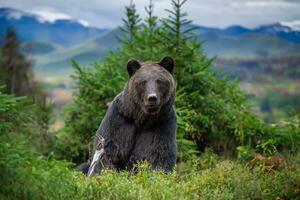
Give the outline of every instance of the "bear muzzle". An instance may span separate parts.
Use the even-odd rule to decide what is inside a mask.
[[[149,105],[153,105],[157,104],[158,98],[156,94],[154,93],[152,93],[148,95],[147,100],[149,104]]]
[[[151,94],[147,95],[145,106],[145,111],[147,114],[151,114],[152,115],[157,114],[160,110],[160,101],[158,95],[155,93],[149,93]]]
[[[146,106],[146,113],[152,115],[158,114],[160,110],[160,106]]]

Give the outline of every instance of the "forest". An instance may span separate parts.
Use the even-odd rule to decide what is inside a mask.
[[[141,18],[137,11],[134,2],[126,6],[123,24],[120,28],[122,36],[118,38],[121,44],[119,48],[111,51],[102,61],[89,66],[80,65],[76,60],[72,61],[75,72],[72,76],[76,86],[73,92],[74,102],[66,105],[59,111],[64,121],[64,126],[57,130],[52,129],[55,112],[52,104],[46,97],[45,86],[34,79],[31,62],[20,51],[20,43],[13,28],[7,30],[0,53],[0,199],[148,199],[300,199],[300,115],[298,111],[274,123],[269,122],[253,112],[250,102],[245,93],[241,91],[238,80],[212,69],[216,58],[206,56],[201,42],[195,37],[193,24],[182,7],[187,0],[171,0],[172,9],[166,9],[167,17],[155,16],[153,12],[154,7],[152,3],[145,6],[146,18]],[[147,162],[137,163],[136,172],[107,170],[94,177],[87,177],[76,168],[90,158],[94,135],[107,110],[107,105],[123,88],[128,78],[126,71],[126,63],[131,57],[141,61],[158,60],[169,54],[175,59],[176,96],[175,105],[177,117],[177,143],[178,147],[176,168],[170,174],[153,170]],[[231,62],[219,61],[217,65],[230,66]],[[261,71],[265,62],[272,61],[261,60]],[[286,69],[288,73],[293,69]]]

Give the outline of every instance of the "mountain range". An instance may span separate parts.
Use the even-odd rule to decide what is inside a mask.
[[[43,17],[35,14],[11,8],[0,8],[0,35],[3,35],[8,27],[11,26],[15,28],[21,41],[23,42],[34,41],[40,41],[54,44],[66,47],[70,46],[75,45],[84,41],[88,38],[90,38],[101,35],[107,29],[102,29],[89,26],[83,22],[79,20],[71,19],[58,19],[54,21],[50,21]]]
[[[37,69],[54,71],[70,69],[70,60],[74,59],[83,64],[89,64],[104,57],[110,49],[116,49],[120,45],[115,37],[121,34],[119,29],[98,28],[90,26],[80,20],[72,19],[57,19],[53,21],[48,20],[39,15],[11,8],[0,8],[0,44],[3,43],[3,36],[7,28],[11,26],[15,29],[22,43],[22,51],[26,54],[31,56],[35,63]],[[223,58],[232,58],[277,57],[300,55],[300,23],[281,22],[249,29],[241,26],[232,26],[222,29],[195,25],[197,28],[195,33],[203,43],[203,47],[208,56],[217,56]]]

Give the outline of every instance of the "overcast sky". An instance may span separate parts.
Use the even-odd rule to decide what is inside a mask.
[[[239,24],[248,27],[253,27],[259,25],[272,23],[282,21],[291,21],[300,20],[300,0],[188,0],[183,9],[188,12],[189,16],[194,22],[196,24],[209,26],[222,27]],[[55,17],[56,16],[69,16],[73,18],[83,20],[97,27],[114,27],[120,25],[121,19],[124,15],[124,6],[129,4],[130,0],[0,0],[0,6],[16,8]],[[156,15],[161,16],[165,16],[165,9],[170,7],[170,0],[153,0],[155,12]],[[144,6],[148,4],[150,0],[133,0],[141,16],[145,16]]]

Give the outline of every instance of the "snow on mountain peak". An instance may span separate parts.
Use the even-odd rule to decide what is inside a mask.
[[[294,20],[296,21],[291,21],[287,22],[289,21],[283,21],[279,23],[283,26],[284,26],[288,27],[295,31],[300,31],[300,20]]]
[[[77,20],[80,24],[86,27],[91,27],[90,23],[88,21],[82,20]]]
[[[56,21],[57,20],[71,20],[72,18],[72,17],[66,14],[52,11],[33,10],[30,12],[34,14],[38,17],[39,22],[44,23],[44,22],[48,22],[52,23]]]
[[[0,8],[0,16],[4,16],[8,18],[20,19],[21,17],[25,15],[26,14],[22,11],[10,8]]]
[[[84,20],[78,19],[80,20],[76,20],[69,15],[67,15],[67,14],[54,11],[46,11],[36,10],[32,10],[31,12],[38,16],[38,20],[42,23],[47,22],[53,23],[58,20],[67,20],[77,22],[83,26],[85,27],[89,27],[90,26],[89,22],[88,22]]]
[[[54,23],[58,20],[67,20],[79,23],[80,24],[85,27],[90,27],[90,26],[89,22],[79,19],[81,20],[76,20],[69,15],[64,13],[56,12],[58,11],[48,10],[31,10],[27,12],[22,11],[20,10],[9,8],[0,8],[0,14],[1,16],[5,16],[8,18],[13,18],[18,20],[19,19],[25,16],[27,16],[32,17],[36,19],[41,23]]]

